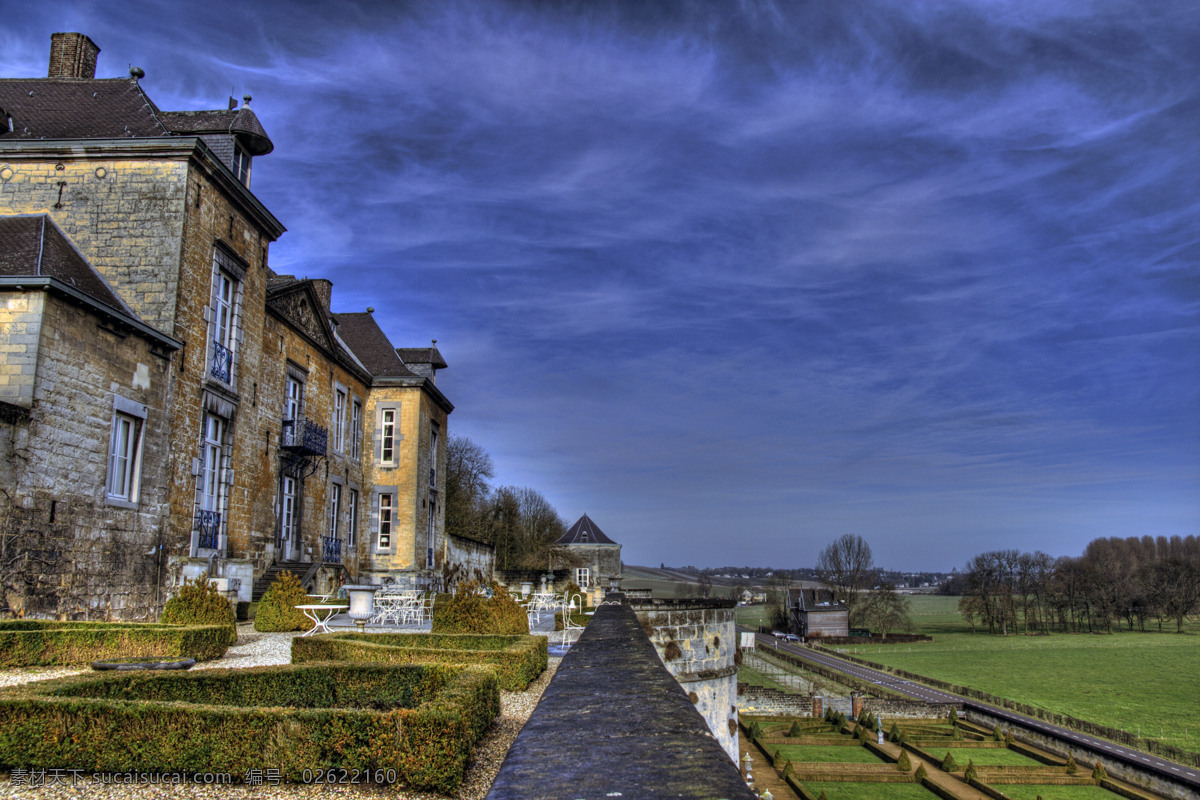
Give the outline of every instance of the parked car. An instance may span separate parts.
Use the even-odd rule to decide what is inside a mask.
[[[788,633],[783,637],[788,641],[793,641],[800,642],[800,637],[794,634]]]

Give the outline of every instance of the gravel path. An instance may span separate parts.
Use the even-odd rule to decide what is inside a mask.
[[[448,800],[444,795],[405,791],[383,786],[326,786],[283,784],[202,786],[198,785],[122,785],[93,783],[89,773],[84,773],[72,784],[71,775],[65,774],[62,781],[52,786],[48,772],[44,785],[35,787],[15,780],[12,775],[0,772],[0,798],[88,798],[92,800],[156,800],[160,798],[233,798],[243,800],[270,798],[305,800],[330,797],[385,797],[394,800]],[[501,691],[501,713],[478,745],[460,791],[450,800],[482,800],[490,787],[510,746],[529,717],[562,659],[550,657],[548,669],[524,692]],[[239,627],[239,640],[221,659],[198,664],[191,669],[239,668],[290,663],[290,645],[297,633],[263,633],[255,631],[247,624]],[[88,672],[73,668],[45,668],[0,669],[0,687]]]

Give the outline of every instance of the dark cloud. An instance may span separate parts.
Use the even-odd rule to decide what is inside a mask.
[[[50,31],[83,30],[101,45],[101,74],[144,66],[147,88],[161,107],[216,107],[248,91],[277,148],[255,164],[255,191],[291,230],[271,253],[277,270],[332,278],[341,311],[370,305],[394,341],[415,346],[435,337],[452,366],[438,382],[458,406],[451,425],[493,453],[503,482],[538,486],[570,518],[587,511],[622,543],[632,563],[812,563],[822,544],[846,531],[865,535],[881,560],[896,566],[946,568],[999,545],[1076,554],[1093,536],[1192,533],[1200,523],[1199,215],[1200,9],[1193,3],[1072,2],[1056,3],[480,2],[432,3],[252,3],[15,6],[0,37],[0,73],[42,74]]]

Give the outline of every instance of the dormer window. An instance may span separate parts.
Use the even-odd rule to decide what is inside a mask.
[[[235,143],[233,158],[232,169],[239,182],[240,182],[249,189],[250,184],[251,156],[244,150],[240,144]]]

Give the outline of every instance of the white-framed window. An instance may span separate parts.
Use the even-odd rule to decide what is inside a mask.
[[[249,189],[250,186],[251,157],[240,144],[235,143],[232,166],[232,170],[240,183]]]
[[[396,463],[397,408],[386,408],[380,410],[380,438],[379,461],[386,466]]]
[[[296,534],[297,490],[297,482],[294,477],[283,476],[281,480],[279,540],[278,544],[282,547],[285,543],[293,542]]]
[[[341,499],[342,486],[336,483],[330,484],[330,494],[328,528],[328,537],[331,539],[337,539],[340,532],[340,527],[342,506]]]
[[[289,374],[286,378],[283,418],[286,421],[296,421],[301,415],[303,404],[303,395],[304,383],[295,377]]]
[[[339,385],[335,385],[334,399],[331,424],[331,431],[333,438],[333,448],[335,452],[343,452],[345,443],[345,427],[347,392],[345,388]]]
[[[427,555],[426,568],[432,569],[434,565],[434,557],[436,528],[435,524],[436,516],[436,504],[431,498],[428,504],[427,529]]]
[[[359,508],[359,490],[352,487],[348,489],[346,508],[347,513],[346,540],[347,547],[352,548],[356,546]]]
[[[143,435],[147,410],[145,406],[115,394],[110,436],[110,443],[105,492],[106,503],[135,508],[139,498]]]
[[[430,433],[429,464],[429,486],[435,489],[437,485],[436,481],[438,458],[438,449],[440,429],[436,422],[431,422]]]
[[[235,383],[238,344],[241,338],[239,300],[241,293],[241,278],[244,274],[244,268],[238,264],[234,258],[218,248],[214,254],[212,292],[209,308],[205,311],[209,324],[209,376],[231,386]]]
[[[223,529],[226,494],[224,490],[224,444],[227,424],[226,420],[207,411],[203,417],[198,476],[198,498],[196,518],[194,526],[197,533],[197,549],[220,550],[220,534]]]
[[[361,399],[355,397],[352,403],[349,430],[350,441],[349,444],[349,457],[354,460],[359,460],[361,455],[362,427],[362,415],[363,409]]]
[[[575,576],[575,582],[581,589],[588,589],[590,585],[590,568],[577,568],[574,570]]]
[[[393,496],[388,493],[380,493],[378,497],[377,520],[377,548],[383,551],[391,548],[391,535],[393,507]]]

